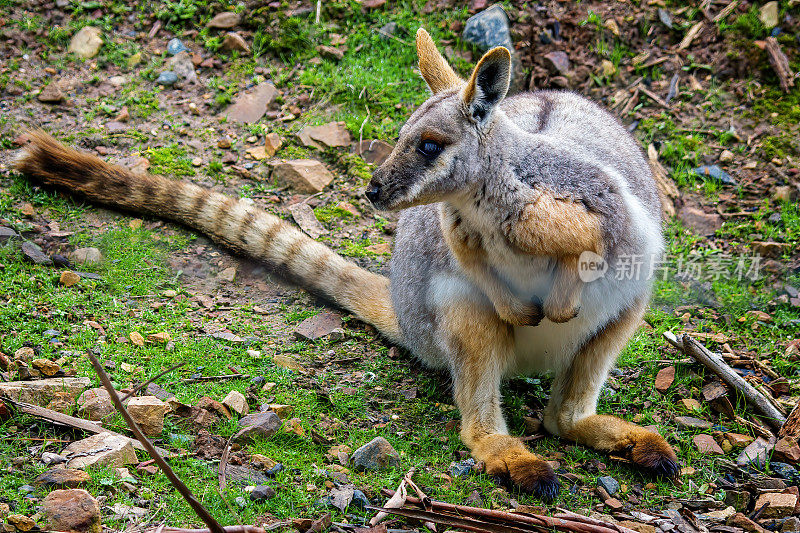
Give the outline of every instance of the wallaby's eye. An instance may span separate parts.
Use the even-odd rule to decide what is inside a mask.
[[[424,156],[429,159],[433,159],[439,155],[443,151],[443,146],[436,141],[428,140],[422,140],[418,146],[417,151]]]

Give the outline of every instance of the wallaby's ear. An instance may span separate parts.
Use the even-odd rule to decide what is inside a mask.
[[[423,28],[419,28],[416,35],[416,41],[420,72],[433,93],[435,94],[448,89],[457,87],[464,83],[458,76],[437,49],[435,44],[429,34]]]
[[[476,121],[481,122],[487,118],[494,106],[500,102],[505,96],[509,87],[511,71],[511,54],[505,47],[496,47],[487,52],[478,63],[473,71],[469,80],[462,91],[462,98],[471,115]]]

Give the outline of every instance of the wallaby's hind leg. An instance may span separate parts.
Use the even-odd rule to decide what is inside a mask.
[[[596,402],[609,370],[627,341],[639,325],[645,310],[645,302],[641,301],[621,314],[619,318],[608,325],[585,344],[566,371],[556,377],[551,393],[551,398],[546,408],[544,422],[546,429],[552,433],[599,450],[608,452],[627,453],[635,464],[655,474],[672,476],[678,473],[677,456],[662,436],[616,417],[596,414]]]
[[[461,439],[470,449],[474,457],[485,462],[487,474],[510,478],[520,488],[548,501],[553,499],[559,492],[559,484],[551,467],[543,460],[527,450],[519,439],[509,436],[501,410],[500,381],[513,358],[513,339],[511,326],[499,319],[493,309],[468,301],[448,305],[443,318],[444,335],[451,351],[451,369],[454,385],[455,401],[461,412]]]

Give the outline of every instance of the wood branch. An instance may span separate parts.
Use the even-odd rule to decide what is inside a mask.
[[[632,530],[619,525],[592,519],[581,515],[575,515],[575,517],[551,517],[531,513],[519,514],[454,504],[431,500],[430,502],[432,510],[445,512],[482,519],[510,522],[518,527],[549,528],[564,531],[582,533],[636,533]],[[422,505],[421,500],[408,495],[407,500],[408,504]],[[382,494],[390,497],[394,495],[394,491],[383,489]]]
[[[259,527],[248,525],[223,526],[224,533],[263,533],[277,529],[291,526],[292,522],[287,520],[271,524],[265,527]],[[158,532],[163,533],[211,533],[210,529],[191,529],[168,527],[162,527],[149,530],[145,533],[154,533]]]
[[[516,527],[505,524],[499,524],[461,516],[455,516],[438,512],[404,508],[388,509],[378,507],[368,506],[367,509],[378,511],[433,523],[442,524],[451,527],[457,527],[469,531],[495,533],[526,533],[532,530],[544,533],[547,529],[539,525],[533,525],[521,523],[518,525],[523,527]]]
[[[715,373],[727,384],[742,393],[746,400],[763,415],[768,423],[774,427],[779,428],[783,425],[786,419],[771,402],[760,393],[726,363],[720,355],[712,352],[688,335],[683,335],[679,340],[672,332],[666,331],[663,336],[671,344],[704,365]]]
[[[252,376],[245,374],[225,374],[227,375],[205,376],[201,376],[190,378],[186,378],[181,381],[184,383],[190,383],[210,381],[217,381],[239,379],[248,379]]]
[[[775,37],[770,36],[766,40],[765,50],[766,50],[771,64],[779,79],[782,90],[786,93],[790,92],[790,88],[794,86],[794,74],[790,68],[788,58],[783,52],[779,43]]]
[[[669,104],[663,99],[659,96],[653,92],[649,90],[644,87],[639,87],[639,90],[647,96],[656,103],[664,108],[669,110],[670,108]]]
[[[174,472],[170,466],[156,450],[152,444],[135,422],[122,403],[108,376],[97,358],[91,351],[87,351],[87,355],[116,408],[120,413],[136,437],[148,453],[167,477],[175,488],[187,502],[200,519],[207,525],[211,533],[225,533],[223,528],[193,494],[190,490]]]
[[[93,434],[106,433],[127,438],[126,436],[111,430],[104,428],[100,425],[87,420],[70,416],[50,409],[27,403],[18,401],[8,398],[3,399],[15,407],[21,412],[25,414],[46,420],[53,423],[79,429]],[[137,440],[132,440],[132,443],[135,448],[146,451],[145,447]],[[156,448],[162,456],[171,457],[172,453],[162,448]]]
[[[717,22],[724,19],[736,8],[738,4],[738,0],[734,0],[725,7],[713,18],[713,22]]]
[[[680,194],[674,182],[669,176],[667,171],[658,159],[658,153],[653,144],[649,144],[647,151],[649,164],[658,189],[662,212],[664,219],[669,220],[676,214],[675,201],[679,198]]]
[[[227,483],[226,477],[226,473],[231,445],[232,437],[230,437],[226,443],[225,447],[220,460],[219,469],[218,479],[219,485],[219,492],[222,493],[226,489]]]
[[[792,437],[797,440],[800,436],[800,401],[792,410],[778,433],[778,437],[782,438],[787,436]]]

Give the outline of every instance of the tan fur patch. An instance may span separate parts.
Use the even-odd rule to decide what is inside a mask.
[[[417,32],[416,37],[417,54],[418,54],[420,72],[431,90],[434,94],[460,86],[465,82],[458,76],[437,49],[435,44],[430,36],[424,29],[420,28]]]
[[[507,230],[509,241],[514,245],[530,254],[557,257],[579,255],[586,250],[602,255],[604,248],[603,243],[600,217],[588,211],[582,204],[554,197],[551,193],[539,191],[537,197],[525,206],[518,220],[513,222]]]
[[[573,255],[561,259],[556,268],[554,283],[543,305],[543,313],[551,322],[562,323],[567,322],[576,316],[578,312],[583,288],[583,283],[579,277],[578,266],[579,256]]]

